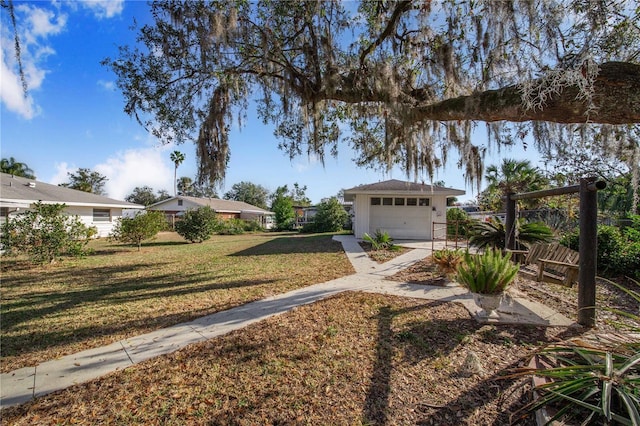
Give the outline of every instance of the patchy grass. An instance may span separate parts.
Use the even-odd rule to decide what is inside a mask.
[[[339,243],[331,241],[331,235],[255,234],[232,236],[217,236],[201,244],[188,244],[175,233],[164,233],[155,241],[143,246],[141,250],[111,243],[103,239],[91,242],[94,254],[81,259],[69,259],[54,265],[32,266],[23,258],[1,258],[2,288],[0,313],[2,317],[1,340],[2,373],[90,348],[106,345],[125,338],[186,321],[280,293],[343,276],[354,272]]]
[[[511,419],[510,415],[525,402],[529,387],[526,381],[500,378],[505,370],[524,365],[535,348],[562,336],[560,329],[510,326],[479,326],[461,305],[373,294],[345,293],[268,319],[221,337],[187,347],[170,355],[159,357],[80,385],[42,397],[23,405],[2,411],[3,423],[20,425],[41,424],[225,424],[243,425],[266,424],[338,424],[342,425],[387,424],[456,424],[479,425],[516,423],[522,425],[535,424],[531,418]],[[468,361],[475,354],[477,374],[469,374]]]

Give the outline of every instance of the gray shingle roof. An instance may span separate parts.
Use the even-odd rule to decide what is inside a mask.
[[[180,199],[188,201],[201,206],[208,206],[216,212],[236,213],[245,212],[253,212],[263,214],[273,214],[272,212],[244,202],[213,198],[203,198],[184,196],[179,195],[179,196],[164,200],[148,207],[159,210],[161,205],[174,199]]]
[[[34,203],[40,201],[44,203],[63,203],[69,206],[93,206],[127,208],[144,208],[144,206],[72,189],[37,181],[4,173],[0,173],[0,201],[7,203]]]
[[[411,182],[409,182],[393,179],[376,183],[360,185],[350,189],[344,190],[345,194],[366,193],[398,193],[398,192],[415,194],[422,193],[427,194],[450,195],[464,195],[466,191],[444,187]]]

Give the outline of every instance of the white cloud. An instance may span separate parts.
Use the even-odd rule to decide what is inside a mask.
[[[106,176],[108,180],[105,184],[105,191],[109,197],[122,200],[136,187],[148,185],[156,191],[164,189],[172,194],[173,188],[173,168],[169,165],[166,154],[164,149],[151,147],[139,149],[130,149],[116,154],[92,169]]]
[[[15,5],[17,29],[20,40],[20,57],[25,78],[29,92],[25,95],[20,77],[18,64],[15,53],[15,43],[13,29],[10,25],[2,25],[1,37],[0,69],[2,77],[2,84],[0,84],[0,99],[8,109],[27,119],[31,119],[40,112],[39,108],[35,103],[31,93],[40,88],[47,72],[42,66],[42,61],[55,52],[52,47],[48,45],[46,40],[49,36],[59,34],[65,29],[67,21],[67,14],[57,14],[52,10],[42,8],[26,4]]]
[[[97,85],[98,83],[98,86],[107,91],[111,92],[115,91],[116,87],[115,83],[112,81],[98,80]]]
[[[47,57],[56,53],[48,39],[65,31],[70,17],[67,13],[62,12],[62,4],[57,2],[51,3],[24,3],[16,4],[14,10],[16,18],[17,30],[20,41],[20,57],[25,78],[28,88],[28,94],[24,93],[17,64],[13,28],[3,16],[3,24],[0,28],[0,74],[2,78],[0,86],[0,101],[11,111],[26,119],[30,119],[39,114],[40,110],[31,94],[41,87],[47,73],[43,63]],[[110,18],[120,14],[124,7],[124,0],[93,0],[78,2],[83,7],[90,10],[97,19]],[[66,2],[66,11],[72,12],[78,11],[75,2]],[[108,90],[113,90],[113,83],[102,81],[101,85]]]
[[[30,44],[38,44],[39,37],[43,39],[53,35],[60,34],[66,27],[68,16],[65,14],[56,14],[53,10],[45,9],[33,6],[23,5],[16,6],[16,12],[23,15],[16,17],[17,24],[21,27],[22,31],[23,42]]]
[[[84,7],[91,10],[97,19],[111,18],[115,16],[120,14],[123,10],[124,6],[124,0],[93,0],[89,1],[82,1],[81,4]]]
[[[47,182],[54,185],[58,185],[69,181],[68,173],[75,173],[78,168],[65,162],[55,164],[56,174]]]
[[[8,64],[5,60],[5,54],[9,54],[5,51],[4,46],[0,50],[0,74],[2,77],[2,81],[0,85],[0,101],[10,110],[27,119],[31,119],[37,114],[38,110],[34,103],[33,98],[29,95],[24,93],[20,77]]]

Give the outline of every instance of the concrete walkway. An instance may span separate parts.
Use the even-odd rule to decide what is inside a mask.
[[[333,238],[341,243],[356,272],[352,275],[285,293],[164,329],[114,343],[110,345],[81,352],[43,363],[36,366],[19,369],[0,376],[0,408],[20,404],[40,396],[80,383],[94,379],[116,370],[120,370],[148,359],[173,352],[187,345],[207,340],[244,327],[250,324],[288,311],[298,306],[312,303],[345,291],[359,291],[433,300],[452,301],[463,304],[473,317],[482,322],[552,326],[568,326],[572,324],[570,320],[540,304],[529,301],[515,294],[508,295],[493,316],[489,317],[475,304],[470,293],[458,286],[438,287],[390,281],[384,279],[428,256],[431,252],[432,242],[408,243],[412,250],[384,264],[379,264],[371,260],[353,236],[341,235]],[[436,249],[441,248],[443,243],[437,243]]]

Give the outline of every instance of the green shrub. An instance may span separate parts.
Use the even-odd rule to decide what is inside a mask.
[[[221,235],[239,235],[245,233],[245,221],[236,218],[227,219],[222,221],[219,228],[218,233]]]
[[[300,230],[301,233],[312,233],[321,232],[319,231],[318,230],[318,225],[314,222],[308,222],[304,224]]]
[[[26,253],[32,261],[38,263],[52,263],[64,255],[71,256],[81,256],[87,253],[86,246],[91,237],[97,233],[96,227],[88,227],[76,216],[71,216],[63,212],[66,204],[43,204],[38,202],[30,210],[19,214],[14,218],[8,218],[3,227],[0,243],[6,254]]]
[[[597,229],[597,268],[599,274],[607,276],[627,275],[639,279],[640,277],[640,241],[635,241],[635,228],[632,227],[626,228],[622,233],[617,227],[605,225],[599,225]],[[579,251],[579,231],[575,230],[566,234],[561,238],[560,243],[574,250]]]
[[[187,210],[182,218],[175,225],[176,232],[188,241],[199,243],[208,239],[219,229],[220,225],[217,215],[214,210],[207,206]]]
[[[264,229],[262,225],[256,220],[247,220],[249,221],[244,221],[244,231],[249,232],[257,232],[264,231]]]
[[[330,200],[322,202],[317,205],[317,212],[313,219],[315,226],[315,232],[335,232],[343,230],[348,218],[348,214],[340,203],[336,198],[331,198]]]
[[[457,281],[472,293],[489,294],[499,294],[506,290],[513,280],[514,280],[519,269],[519,265],[512,263],[509,255],[504,255],[498,250],[489,249],[482,254],[472,254],[466,252],[463,259],[458,266],[457,271]]]
[[[109,238],[127,244],[132,244],[137,246],[139,251],[143,241],[153,239],[165,226],[166,222],[163,213],[159,211],[147,211],[143,212],[138,212],[132,217],[123,217],[118,220]]]
[[[458,208],[449,208],[446,213],[447,225],[447,237],[450,239],[454,239],[456,236],[464,238],[468,235],[470,223],[469,215],[463,210]]]

